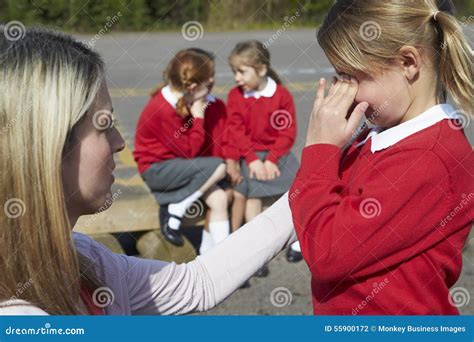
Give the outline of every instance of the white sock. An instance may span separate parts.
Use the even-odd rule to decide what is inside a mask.
[[[183,200],[177,203],[172,203],[168,205],[168,211],[169,213],[179,217],[183,217],[186,211],[194,202],[200,198],[203,194],[202,192],[198,190]]]
[[[219,243],[220,242],[225,239],[229,234],[230,226],[229,219],[224,221],[210,222],[209,225],[209,229],[210,233],[212,236],[215,244]]]
[[[199,252],[201,255],[214,246],[214,241],[212,236],[209,232],[204,229],[203,230],[202,235],[202,239],[200,247]]]
[[[170,217],[168,224],[169,228],[173,229],[174,230],[179,230],[181,222],[180,220],[173,217]]]
[[[299,241],[297,241],[291,244],[291,248],[292,250],[297,252],[301,252],[301,249]]]

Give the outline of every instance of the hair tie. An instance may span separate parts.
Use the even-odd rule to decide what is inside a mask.
[[[437,17],[436,19],[437,14],[441,11],[437,10],[433,13],[433,18],[436,22],[437,21]]]

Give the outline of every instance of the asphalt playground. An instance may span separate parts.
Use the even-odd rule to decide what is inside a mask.
[[[212,51],[216,56],[216,83],[213,95],[225,99],[228,91],[235,85],[232,74],[227,62],[228,55],[237,42],[249,39],[257,39],[267,43],[276,31],[230,32],[204,32],[197,40],[191,40],[180,32],[172,33],[143,32],[139,33],[109,33],[95,40],[94,48],[101,53],[106,62],[108,86],[112,97],[114,112],[119,121],[120,130],[127,141],[128,152],[133,150],[134,131],[140,113],[149,98],[150,90],[162,82],[162,73],[167,63],[178,50],[190,47],[198,47]],[[304,262],[289,264],[282,253],[270,263],[270,275],[266,278],[253,278],[249,288],[239,290],[215,309],[205,314],[221,315],[306,315],[312,312],[309,272]],[[296,106],[298,133],[293,151],[299,159],[303,147],[306,127],[314,98],[315,86],[320,77],[332,77],[334,71],[316,42],[316,29],[284,30],[269,46],[272,58],[272,66],[280,75],[285,85],[292,93]],[[138,185],[142,184],[133,161],[128,153],[117,158],[118,167],[116,171],[116,189],[123,185]],[[474,238],[463,252],[463,271],[460,279],[455,286],[467,289],[470,297],[474,297]],[[129,210],[138,213],[131,218],[139,221],[143,212],[136,195],[120,199],[128,203]],[[474,314],[474,298],[460,308],[463,314]],[[474,144],[474,124],[469,124],[465,130],[471,143]],[[464,28],[471,41],[474,35],[474,26]],[[94,37],[90,35],[79,35],[80,39],[89,43]]]

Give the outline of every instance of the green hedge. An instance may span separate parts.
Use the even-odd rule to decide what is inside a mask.
[[[285,20],[298,12],[298,19],[294,22],[293,26],[316,26],[322,19],[326,11],[335,0],[319,0],[315,1],[299,0],[148,0],[0,0],[0,21],[5,23],[14,20],[21,21],[24,25],[38,24],[56,27],[67,31],[88,32],[96,32],[106,25],[110,25],[110,29],[117,31],[156,30],[177,30],[185,23],[191,20],[197,20],[209,31],[234,29],[241,30],[260,28],[279,28]],[[459,16],[468,17],[474,13],[474,2],[470,0],[454,0]]]

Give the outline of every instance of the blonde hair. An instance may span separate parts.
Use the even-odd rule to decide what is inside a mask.
[[[454,7],[449,0],[401,1],[353,0],[338,0],[331,8],[318,32],[318,41],[332,64],[345,73],[361,72],[368,74],[388,68],[400,49],[406,45],[422,48],[433,53],[432,65],[437,76],[437,95],[440,102],[446,102],[446,92],[449,92],[458,105],[472,115],[472,100],[473,96],[472,71],[473,52],[463,34],[461,27],[453,15]]]
[[[276,81],[276,83],[281,84],[282,82],[280,77],[275,70],[271,67],[270,60],[270,54],[267,48],[260,41],[254,40],[249,41],[241,42],[236,45],[232,51],[229,57],[229,63],[232,64],[232,59],[237,56],[244,60],[244,64],[257,70],[263,66],[267,66],[267,75]]]
[[[0,150],[1,178],[0,204],[6,213],[0,216],[0,300],[23,299],[51,314],[80,314],[80,286],[86,286],[93,289],[100,284],[86,258],[76,254],[72,238],[72,228],[68,218],[62,181],[61,164],[66,141],[75,126],[86,113],[93,102],[104,78],[104,69],[101,57],[81,43],[66,35],[40,28],[28,28],[20,40],[8,40],[8,35],[0,34],[0,56],[2,67],[0,73]],[[18,291],[19,284],[29,284],[22,291]]]

